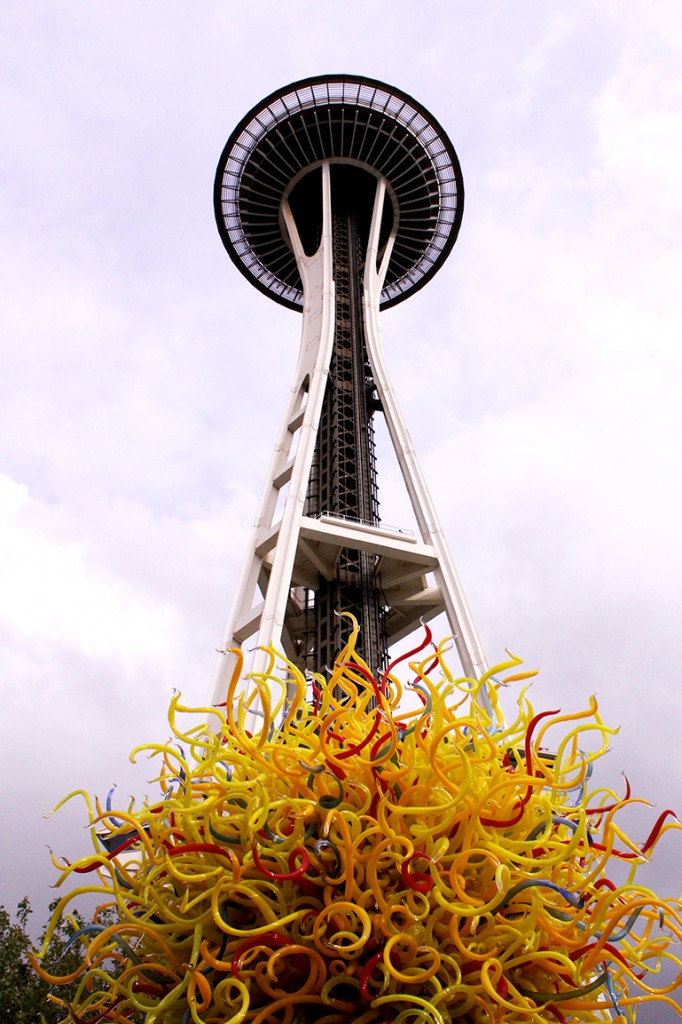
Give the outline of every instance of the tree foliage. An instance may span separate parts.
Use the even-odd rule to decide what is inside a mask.
[[[27,957],[34,946],[28,931],[28,921],[32,911],[28,898],[24,897],[19,903],[13,919],[4,906],[0,906],[0,1024],[40,1024],[41,1018],[48,1024],[57,1024],[65,1018],[64,1009],[48,1000],[48,993],[52,992],[67,1001],[75,990],[76,983],[64,986],[51,986],[40,978],[33,969]],[[67,949],[69,938],[82,922],[76,913],[71,920],[62,918],[54,933],[43,966],[48,972],[63,975],[72,971],[81,963],[82,951],[78,944]],[[42,942],[46,931],[44,927],[41,937]],[[49,909],[54,910],[55,902]]]

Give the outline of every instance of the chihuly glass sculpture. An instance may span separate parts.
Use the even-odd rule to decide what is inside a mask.
[[[158,761],[158,798],[122,811],[88,801],[94,852],[61,868],[59,884],[83,882],[59,901],[52,926],[81,892],[100,893],[103,908],[70,941],[83,944],[83,968],[67,978],[53,978],[34,961],[39,973],[53,983],[78,981],[75,999],[62,1002],[66,1020],[86,1024],[108,1021],[148,1024],[450,1024],[531,1024],[574,1021],[634,1021],[637,1004],[658,999],[677,1006],[670,994],[679,982],[655,985],[660,966],[682,966],[669,947],[682,936],[682,906],[678,899],[662,899],[635,882],[635,872],[667,829],[679,827],[671,810],[663,811],[639,846],[623,834],[618,813],[635,798],[589,787],[593,763],[605,752],[611,730],[601,722],[595,699],[581,714],[535,713],[523,688],[514,722],[506,723],[498,701],[498,688],[530,678],[513,656],[478,681],[454,678],[445,663],[446,644],[435,647],[427,630],[423,646],[395,662],[378,681],[355,652],[356,626],[330,677],[307,677],[273,650],[269,672],[251,678],[249,695],[236,671],[223,709],[187,709],[175,695],[168,713],[174,740],[140,748]],[[247,713],[259,697],[260,713]]]

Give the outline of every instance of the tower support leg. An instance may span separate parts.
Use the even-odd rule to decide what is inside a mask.
[[[379,262],[378,248],[385,189],[385,181],[379,180],[377,187],[364,276],[363,300],[367,348],[375,383],[385,416],[388,430],[423,542],[432,548],[436,561],[434,576],[465,675],[478,679],[486,670],[487,663],[476,627],[414,448],[386,369],[379,320],[379,298],[390,258],[391,239]]]
[[[212,687],[215,701],[223,700],[236,660],[228,648],[240,647],[250,640],[257,645],[252,670],[261,672],[267,664],[267,655],[259,648],[284,646],[286,655],[296,661],[295,641],[286,629],[287,606],[290,601],[295,559],[300,537],[300,524],[305,505],[318,429],[333,347],[335,290],[332,273],[332,239],[330,164],[324,163],[322,170],[322,240],[314,256],[305,255],[288,202],[283,202],[283,215],[302,278],[305,298],[299,354],[293,383],[271,461],[264,492],[250,538],[246,561],[240,578],[223,639],[222,655],[217,665]],[[275,521],[281,492],[285,494],[281,520]]]

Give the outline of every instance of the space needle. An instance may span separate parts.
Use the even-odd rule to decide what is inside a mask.
[[[359,652],[375,673],[386,664],[389,647],[444,611],[466,676],[478,678],[487,668],[481,643],[385,365],[378,312],[408,298],[436,273],[455,244],[463,213],[463,180],[454,147],[437,121],[422,105],[398,89],[365,77],[331,75],[300,80],[266,97],[246,114],[226,143],[217,168],[214,197],[217,224],[224,246],[242,274],[268,297],[302,314],[300,349],[292,383],[226,629],[213,685],[214,701],[224,700],[235,657],[229,648],[255,649],[252,671],[263,671],[269,657],[261,648],[275,647],[304,670],[321,671],[333,665],[349,621],[338,613],[351,611],[361,625]],[[374,420],[383,415],[417,524],[418,535],[383,525],[379,513]]]

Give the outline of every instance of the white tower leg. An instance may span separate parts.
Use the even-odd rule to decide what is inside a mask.
[[[427,619],[445,610],[465,675],[478,679],[488,667],[479,636],[432,500],[385,366],[379,321],[379,298],[390,259],[391,239],[378,266],[378,245],[386,182],[380,179],[377,188],[364,277],[363,301],[367,347],[374,380],[383,409],[388,429],[423,542],[431,548],[435,561],[433,571],[436,583],[436,590],[423,587],[410,603],[413,610],[417,606],[416,615],[408,612],[409,603],[402,611],[399,595],[391,602],[389,583],[395,586],[401,582],[400,577],[381,572],[382,584],[395,619],[402,615],[404,623],[395,622],[392,629],[389,621],[389,633],[394,640],[412,631],[420,617]],[[417,611],[420,603],[424,604],[424,613]]]
[[[223,654],[217,664],[212,687],[215,702],[222,702],[235,664],[235,656],[229,654],[229,647],[240,647],[249,639],[260,648],[271,644],[286,649],[287,656],[296,657],[285,627],[287,605],[290,600],[296,552],[300,542],[300,530],[334,339],[334,285],[332,277],[331,222],[331,194],[329,164],[323,165],[323,227],[321,245],[312,257],[305,255],[288,202],[283,202],[283,215],[301,275],[305,297],[298,362],[283,421],[279,431],[262,500],[252,531],[245,564],[239,582],[223,639]],[[258,648],[252,668],[256,672],[264,666],[266,655]],[[286,494],[282,516],[278,522],[274,521],[280,494],[285,488]],[[290,456],[296,439],[295,454]]]

